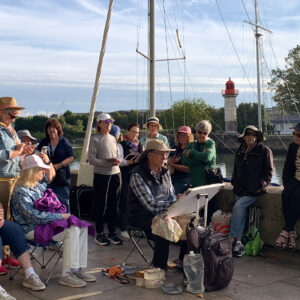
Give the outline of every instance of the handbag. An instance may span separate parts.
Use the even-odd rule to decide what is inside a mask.
[[[62,168],[61,168],[56,171],[56,174],[52,182],[50,183],[54,186],[67,186],[68,184],[68,183],[66,175],[66,170]]]
[[[219,167],[211,168],[207,166],[205,168],[206,177],[208,186],[210,184],[223,183],[224,181],[221,170]]]

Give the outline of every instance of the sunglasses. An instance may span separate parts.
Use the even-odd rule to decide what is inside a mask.
[[[300,133],[293,132],[293,135],[299,138],[300,138]]]
[[[17,118],[17,115],[13,115],[10,113],[7,114],[10,116],[10,119],[14,119]]]
[[[109,123],[113,123],[113,120],[109,119],[105,120],[104,119],[104,123],[107,123],[105,124]]]
[[[257,132],[247,132],[246,131],[245,136],[250,136],[257,137]]]
[[[208,132],[201,131],[197,131],[198,134],[206,136],[207,134],[208,136]]]

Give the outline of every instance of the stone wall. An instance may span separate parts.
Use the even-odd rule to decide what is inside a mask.
[[[266,245],[273,246],[276,239],[281,231],[284,224],[284,221],[282,213],[281,195],[283,188],[281,187],[274,187],[270,186],[268,192],[263,195],[259,197],[255,204],[257,206],[261,209],[261,215],[259,229],[263,240]],[[234,194],[230,183],[226,183],[225,188],[221,190],[217,196],[218,208],[226,212],[231,212],[234,201]],[[71,170],[72,177],[71,178],[71,187],[76,184],[77,178],[77,170]],[[300,223],[299,220],[296,227],[296,231],[300,234]],[[297,249],[300,250],[300,241],[297,245]]]

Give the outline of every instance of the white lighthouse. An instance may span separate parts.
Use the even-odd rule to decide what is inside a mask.
[[[236,134],[237,132],[237,123],[236,102],[236,98],[238,95],[239,91],[235,89],[234,83],[229,76],[229,80],[226,83],[226,91],[222,90],[222,95],[224,98],[224,109],[225,129],[225,133],[230,134]]]

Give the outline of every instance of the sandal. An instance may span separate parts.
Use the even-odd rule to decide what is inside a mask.
[[[288,240],[288,247],[287,245],[288,250],[295,250],[296,246],[296,240],[298,237],[296,232],[295,231],[291,231],[290,233],[289,231]],[[291,237],[292,238],[294,242],[291,241]]]
[[[275,243],[275,247],[278,249],[284,249],[286,247],[288,239],[289,239],[289,235],[285,233],[284,232],[283,230],[279,235],[279,236],[276,241]],[[279,241],[279,238],[282,237],[286,240],[282,241]]]

